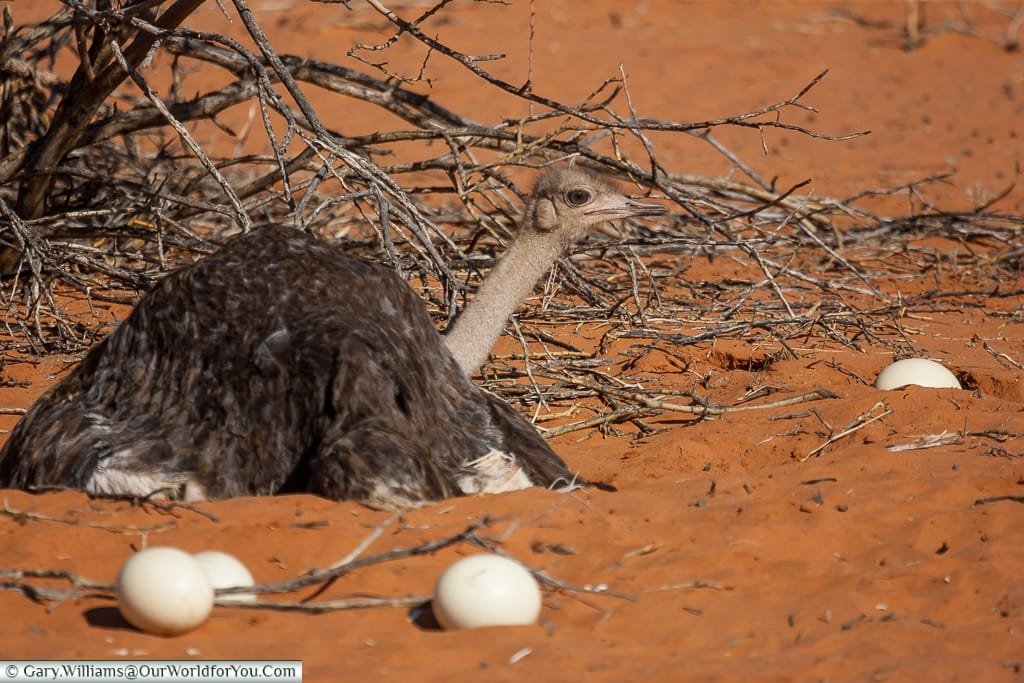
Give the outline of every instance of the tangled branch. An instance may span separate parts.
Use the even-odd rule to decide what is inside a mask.
[[[655,349],[671,353],[712,340],[743,339],[770,346],[787,357],[799,356],[799,348],[888,346],[895,354],[914,351],[913,335],[901,322],[907,314],[939,310],[949,293],[918,287],[899,295],[886,294],[927,269],[960,269],[982,283],[1016,271],[1024,251],[1019,216],[995,213],[991,202],[965,213],[947,213],[925,204],[919,214],[893,218],[871,212],[873,197],[899,192],[918,199],[934,177],[896,188],[866,189],[846,199],[811,195],[805,182],[782,189],[719,140],[714,131],[726,127],[844,141],[865,132],[826,134],[792,123],[792,114],[815,110],[808,100],[827,73],[815,74],[793,94],[747,112],[695,122],[665,121],[637,111],[624,71],[605,79],[578,103],[565,102],[536,91],[529,77],[518,87],[484,68],[502,55],[468,55],[424,27],[446,10],[441,0],[410,20],[376,0],[368,4],[395,29],[377,45],[355,44],[347,54],[352,66],[277,53],[245,0],[230,3],[256,50],[228,36],[199,31],[187,25],[199,0],[129,1],[120,6],[64,0],[64,7],[46,22],[16,28],[8,10],[0,43],[0,85],[7,94],[0,140],[0,259],[8,331],[5,348],[33,352],[81,350],[101,331],[61,309],[63,293],[130,303],[167,270],[211,251],[251,223],[277,220],[334,240],[343,235],[342,247],[389,264],[419,289],[442,328],[451,320],[513,232],[525,188],[518,170],[571,161],[623,179],[672,205],[673,219],[620,226],[624,239],[614,244],[595,237],[558,265],[539,300],[527,302],[512,325],[521,342],[525,370],[509,370],[501,357],[485,369],[485,382],[503,396],[536,405],[588,392],[604,406],[595,423],[634,420],[672,404],[655,384],[630,398],[568,382],[596,360],[547,332],[554,323],[596,322],[609,327],[598,352],[626,343],[619,369]],[[489,124],[411,89],[421,75],[395,74],[380,57],[400,41],[410,41],[428,60],[449,60],[476,77],[481,95],[498,94],[528,104],[529,114]],[[650,134],[694,136],[723,156],[737,172],[731,179],[673,172],[657,156]],[[372,133],[350,136],[330,129],[304,94],[311,87],[387,115]],[[177,84],[196,66],[229,81],[186,98]],[[264,154],[220,156],[211,152],[263,133]],[[227,110],[241,105],[253,111],[252,129],[237,133],[221,120]],[[79,66],[67,80],[47,68],[60,50],[73,50]],[[690,277],[690,264],[703,259],[716,263],[715,280]],[[969,248],[952,254],[925,244],[924,237],[950,239]],[[135,88],[127,106],[112,94],[122,84]],[[154,83],[171,84],[163,96]]]

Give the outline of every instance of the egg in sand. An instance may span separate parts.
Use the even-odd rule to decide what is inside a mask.
[[[180,634],[196,628],[206,620],[213,608],[214,591],[202,567],[191,554],[172,547],[154,547],[136,553],[123,566],[116,580],[116,594],[120,613],[130,624],[145,632],[167,636]]]
[[[884,390],[898,389],[908,385],[914,385],[931,388],[947,388],[962,389],[961,385],[957,378],[952,372],[936,361],[922,358],[908,358],[893,363],[884,368],[876,378],[875,387]]]
[[[532,574],[521,563],[493,554],[480,554],[466,557],[452,564],[442,575],[436,585],[432,606],[436,620],[445,629],[463,629],[503,625],[523,625],[535,623],[541,611],[541,592]]]

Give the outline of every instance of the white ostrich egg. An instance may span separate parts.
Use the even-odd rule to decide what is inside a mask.
[[[153,547],[134,554],[123,566],[117,578],[116,593],[120,612],[127,621],[140,630],[159,635],[176,635],[195,628],[204,622],[212,610],[215,594],[201,566],[189,553],[170,547]]]
[[[438,623],[445,629],[463,629],[503,625],[525,625],[535,623],[541,611],[541,592],[532,574],[521,564],[513,560],[491,554],[479,554],[460,559],[445,570],[437,582],[432,603],[433,612]]]
[[[962,388],[956,376],[941,364],[932,360],[920,358],[909,358],[892,363],[883,369],[876,378],[875,387],[884,390],[896,389],[909,385],[915,385],[932,388]]]
[[[213,589],[219,589],[254,585],[253,577],[244,564],[232,555],[221,551],[209,550],[197,553],[193,556],[205,573]],[[219,596],[222,602],[247,602],[255,600],[255,595],[251,593],[236,593]]]

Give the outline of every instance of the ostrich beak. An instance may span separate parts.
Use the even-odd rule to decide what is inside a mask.
[[[667,213],[667,209],[660,204],[644,203],[629,199],[621,199],[613,203],[602,206],[598,206],[585,212],[591,216],[599,216],[608,220],[612,220],[643,216],[659,216]]]
[[[623,239],[623,234],[612,221],[633,217],[646,216],[659,216],[667,213],[667,209],[659,204],[643,203],[630,199],[621,198],[613,204],[597,207],[585,213],[591,216],[597,216],[606,219],[596,226],[596,230],[614,239]]]

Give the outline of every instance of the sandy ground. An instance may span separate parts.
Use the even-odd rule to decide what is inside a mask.
[[[483,533],[504,539],[505,550],[575,587],[597,587],[597,592],[547,591],[539,625],[445,633],[418,625],[407,608],[368,609],[315,615],[221,608],[198,630],[172,639],[145,635],[125,625],[108,599],[79,597],[47,609],[17,592],[0,592],[0,658],[275,658],[303,660],[306,680],[386,679],[423,680],[923,680],[1024,681],[1024,370],[1024,334],[1019,297],[976,296],[945,299],[946,308],[904,322],[917,347],[969,380],[973,389],[877,391],[869,384],[891,357],[889,348],[798,348],[798,358],[750,367],[765,352],[740,343],[691,345],[682,358],[650,353],[640,369],[672,389],[711,388],[715,400],[733,401],[753,386],[770,385],[791,396],[824,386],[842,397],[805,406],[736,413],[702,421],[670,414],[648,420],[661,430],[648,437],[577,432],[554,439],[554,448],[587,477],[613,482],[618,492],[587,490],[566,495],[536,490],[450,501],[407,513],[368,548],[369,554],[451,535],[486,514],[498,521]],[[924,45],[903,50],[904,2],[609,2],[537,3],[534,89],[578,100],[624,65],[637,109],[663,119],[700,120],[734,114],[788,98],[825,67],[831,72],[808,100],[820,110],[799,123],[832,135],[871,129],[871,136],[833,143],[769,130],[764,141],[749,131],[722,131],[719,136],[782,186],[810,178],[816,193],[842,196],[949,172],[948,180],[877,202],[876,209],[897,215],[931,204],[964,210],[1012,186],[1024,135],[1024,59],[997,44],[1010,21],[987,4],[966,3],[979,34],[954,31],[965,19],[952,4],[926,3]],[[0,566],[65,569],[97,582],[111,582],[127,556],[145,544],[229,550],[244,561],[259,581],[286,580],[343,558],[390,515],[306,496],[232,500],[165,512],[66,493],[36,495],[4,490],[0,532]],[[356,40],[380,40],[380,22],[367,11],[302,2],[252,3],[279,50],[323,58]],[[469,53],[506,51],[510,58],[487,66],[511,81],[525,81],[529,10],[524,2],[508,6],[455,3],[436,30]],[[442,568],[473,548],[459,547],[353,572],[317,599],[429,593]],[[492,122],[516,105],[487,96],[458,68],[438,58],[431,62],[432,96]],[[0,407],[27,407],[75,358],[6,359]],[[662,160],[672,170],[713,176],[729,172],[726,163],[698,140],[656,138]],[[373,122],[316,98],[328,124],[355,134]],[[956,292],[970,276],[929,269],[928,285]],[[1024,190],[1015,187],[997,207],[1008,213],[1024,213]],[[918,450],[891,450],[943,433],[954,443]],[[1020,272],[1005,282],[971,281],[980,289],[1021,289]],[[196,25],[227,31],[212,2]],[[834,437],[863,414],[879,418],[841,439]],[[715,277],[706,263],[689,277]]]

